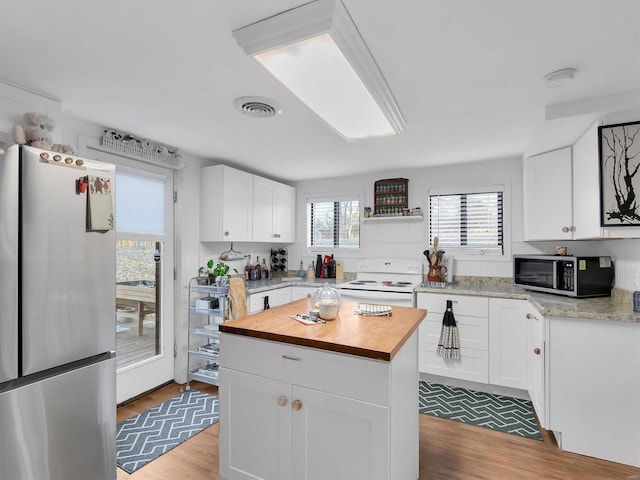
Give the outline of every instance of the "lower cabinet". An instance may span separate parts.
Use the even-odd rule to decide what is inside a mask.
[[[528,386],[528,328],[526,315],[528,304],[527,300],[489,298],[489,384],[527,390]]]
[[[248,296],[248,312],[249,314],[264,310],[266,298],[269,307],[274,307],[291,302],[291,287],[286,287],[284,288],[279,288],[252,294]]]
[[[295,301],[304,298],[310,298],[311,296],[320,286],[315,287],[295,286],[291,286],[291,301]]]
[[[416,363],[417,333],[413,335],[390,363],[365,358],[223,333],[221,342],[220,397],[220,479],[363,479],[416,479],[418,475],[418,438],[417,367]]]
[[[546,353],[546,337],[545,318],[527,303],[527,310],[525,314],[527,325],[527,377],[528,381],[527,390],[540,424],[543,428],[547,428],[547,406],[546,394],[547,390],[546,385],[546,365],[545,361]]]
[[[426,318],[419,327],[419,368],[420,372],[487,384],[489,379],[488,370],[488,299],[484,297],[457,295],[422,293],[417,293],[417,307],[426,309],[428,313]],[[437,354],[437,348],[441,330],[443,317],[446,308],[447,300],[451,300],[460,338],[460,349],[461,359],[445,359]]]
[[[549,381],[548,428],[556,432],[559,446],[564,450],[634,466],[640,467],[640,324],[632,322],[587,320],[576,318],[549,317],[547,322],[549,343],[548,347]]]

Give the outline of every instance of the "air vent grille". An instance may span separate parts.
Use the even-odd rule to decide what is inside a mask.
[[[234,105],[237,110],[246,115],[257,118],[267,118],[275,116],[281,113],[282,109],[275,101],[261,97],[239,97],[234,101]]]

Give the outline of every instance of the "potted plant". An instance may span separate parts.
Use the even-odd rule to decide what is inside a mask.
[[[205,266],[199,267],[199,276],[208,278],[208,284],[214,284],[220,287],[226,287],[228,284],[228,280],[230,267],[226,264],[222,262],[218,262],[214,267],[214,260],[210,259]],[[235,268],[234,271],[237,275],[237,271]]]

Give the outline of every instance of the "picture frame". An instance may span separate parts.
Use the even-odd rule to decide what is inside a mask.
[[[598,127],[598,140],[600,183],[600,223],[602,227],[640,226],[640,120],[638,121],[608,125]]]

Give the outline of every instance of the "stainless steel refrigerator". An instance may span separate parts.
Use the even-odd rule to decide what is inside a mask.
[[[12,146],[0,159],[0,480],[111,480],[116,478],[115,307],[115,231],[111,228],[114,216],[106,223],[98,221],[98,216],[113,207],[115,179],[115,166],[24,146]]]

